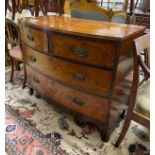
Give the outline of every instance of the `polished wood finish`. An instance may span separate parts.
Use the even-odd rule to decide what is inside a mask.
[[[122,41],[127,39],[138,33],[143,33],[145,29],[145,27],[143,26],[131,25],[115,23],[98,21],[82,19],[73,18],[62,16],[42,16],[35,18],[29,17],[25,19],[21,19],[24,23],[30,26],[32,25],[37,27],[38,28],[55,31],[56,32],[61,32],[69,34],[74,34],[80,36],[84,36],[94,38],[103,39],[113,41]]]
[[[27,66],[26,69],[28,74],[27,75],[28,79],[27,80],[34,89],[38,90],[43,94],[47,96],[56,101],[58,101],[66,107],[81,112],[81,113],[86,115],[91,118],[95,119],[99,121],[105,122],[107,116],[106,116],[108,108],[108,101],[103,98],[90,95],[86,94],[71,88],[67,87],[62,84],[56,82],[50,78],[48,78],[45,76],[39,73],[33,69]],[[48,83],[47,87],[43,86],[46,84],[44,83]],[[97,109],[98,113],[96,115],[96,111]],[[100,118],[103,118],[101,121]],[[37,77],[35,76],[38,75]]]
[[[23,50],[26,52],[22,54],[25,59],[26,64],[30,65],[30,66],[39,70],[42,72],[46,71],[46,75],[50,76],[55,79],[68,85],[70,85],[73,87],[80,88],[87,91],[101,95],[108,96],[111,87],[112,77],[112,73],[111,71],[101,70],[96,68],[92,68],[85,66],[69,62],[48,56],[40,53],[27,47],[28,46],[23,46]],[[100,77],[97,81],[95,76],[94,75]]]
[[[41,50],[45,52],[48,52],[48,44],[44,44],[43,42],[48,42],[47,39],[47,34],[46,32],[38,31],[35,29],[25,26],[24,26],[22,27],[21,28],[21,33],[24,35],[21,35],[21,39],[28,45],[39,50]]]
[[[102,67],[113,68],[114,64],[115,56],[115,45],[108,43],[104,43],[99,40],[98,41],[94,40],[89,40],[88,42],[87,38],[81,37],[77,37],[69,35],[63,35],[60,33],[56,33],[55,35],[54,33],[51,43],[53,46],[52,50],[54,55],[58,57],[71,60],[85,63],[95,65],[101,66]],[[104,51],[104,55],[102,54]]]
[[[139,54],[143,51],[149,54],[150,42],[150,34],[147,34],[134,40],[133,45],[134,49],[133,53],[134,57],[134,68],[133,81],[132,85],[131,94],[129,100],[129,106],[127,112],[126,117],[123,128],[119,137],[115,144],[115,147],[118,147],[122,141],[125,136],[130,124],[132,120],[142,125],[147,128],[150,128],[150,118],[147,117],[137,112],[134,108],[135,108],[137,91],[139,87],[142,84],[139,79],[140,74],[139,67],[140,65],[143,70],[145,74],[143,75],[147,76],[143,79],[147,80],[150,76],[150,72],[148,67],[145,63],[143,59],[142,61],[141,54]],[[143,80],[142,80],[143,82],[145,81]],[[147,58],[149,58],[148,56]]]
[[[59,16],[50,16],[48,17],[26,18],[19,20],[22,43],[23,56],[25,69],[29,86],[39,92],[44,99],[65,110],[79,117],[96,124],[100,131],[103,140],[108,140],[112,128],[118,120],[119,114],[118,110],[113,114],[113,109],[116,105],[112,98],[117,94],[117,89],[122,81],[123,81],[126,74],[131,68],[133,64],[132,57],[132,41],[143,34],[145,30],[145,27],[130,25],[104,22]],[[25,29],[33,30],[31,32],[38,42],[30,43],[25,37]],[[37,34],[43,34],[42,37],[38,38]],[[129,96],[123,96],[126,100]],[[119,104],[127,104],[122,102]]]

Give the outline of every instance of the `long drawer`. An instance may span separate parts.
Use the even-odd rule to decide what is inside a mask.
[[[21,38],[25,43],[34,48],[37,49],[41,50],[46,53],[48,52],[48,44],[47,33],[40,30],[37,30],[27,26],[21,25],[20,28],[21,32],[23,35],[22,34]]]
[[[112,72],[91,67],[89,67],[69,62],[57,59],[47,55],[41,53],[30,48],[25,45],[23,47],[23,53],[24,59],[26,64],[28,64],[49,76],[66,84],[82,90],[94,93],[105,96],[108,96],[111,86],[112,76]]]
[[[113,44],[108,43],[101,41],[103,42],[96,40],[90,40],[83,38],[76,38],[70,35],[60,34],[54,33],[52,36],[51,42],[53,47],[52,51],[54,55],[62,58],[69,59],[75,61],[86,63],[99,66],[104,67],[112,68],[114,64],[115,56],[115,45]]]
[[[44,96],[46,96],[59,103],[68,108],[95,119],[99,121],[103,120],[101,121],[105,122],[106,121],[108,106],[108,102],[106,99],[99,97],[90,95],[65,86],[54,81],[41,74],[36,71],[34,71],[31,67],[27,66],[26,65],[27,75],[27,81],[33,88],[37,90]]]

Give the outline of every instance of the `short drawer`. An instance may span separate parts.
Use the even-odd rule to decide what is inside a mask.
[[[22,25],[20,28],[22,34],[21,38],[28,46],[29,44],[29,46],[42,51],[44,52],[48,52],[48,44],[47,33],[40,30],[37,30],[33,28],[26,26]]]
[[[78,64],[69,62],[48,56],[32,49],[26,46],[23,46],[23,54],[25,63],[28,64],[33,67],[47,75],[67,85],[69,85],[78,89],[89,92],[94,93],[101,95],[108,96],[111,87],[112,77],[112,72],[110,71],[103,70]]]
[[[42,94],[42,95],[47,97],[70,109],[78,112],[86,116],[88,116],[99,121],[105,122],[107,117],[108,107],[108,101],[105,99],[100,97],[94,96],[84,93],[83,93],[71,88],[58,83],[35,71],[31,68],[27,66],[26,68],[27,72],[27,81],[30,85],[31,86]],[[46,86],[45,84],[46,82]]]
[[[59,57],[76,61],[90,64],[99,66],[104,67],[112,68],[114,64],[115,56],[115,47],[113,44],[102,42],[104,41],[100,42],[96,40],[90,40],[86,38],[76,38],[72,36],[63,35],[57,34],[53,34],[52,37],[52,45],[53,49],[52,51],[54,55]]]

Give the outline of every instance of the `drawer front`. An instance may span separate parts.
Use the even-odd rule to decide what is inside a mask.
[[[31,66],[39,70],[47,75],[64,83],[73,87],[79,88],[81,90],[101,95],[108,96],[109,94],[112,78],[112,72],[110,71],[106,71],[99,69],[94,68],[81,65],[65,61],[54,58],[51,57],[34,50],[26,46],[23,46],[24,61]]]
[[[42,50],[44,52],[48,52],[48,44],[47,33],[44,32],[40,30],[38,30],[25,26],[21,25],[23,26],[20,26],[20,29],[22,34],[21,39],[27,44],[31,47],[36,48],[34,49]]]
[[[90,117],[100,121],[104,122],[106,121],[108,106],[108,101],[105,99],[100,97],[94,96],[89,95],[85,93],[82,93],[74,89],[67,87],[52,80],[35,71],[34,70],[27,66],[26,68],[27,72],[27,80],[30,85],[34,88],[38,90],[43,96],[46,96],[50,98],[68,108],[74,110],[83,114]],[[46,86],[45,84],[46,82]]]
[[[115,57],[115,48],[114,44],[107,43],[94,41],[89,41],[85,39],[81,38],[82,39],[77,39],[73,37],[69,37],[65,35],[52,34],[52,42],[53,51],[54,55],[60,57],[76,61],[96,65],[103,67],[105,67],[112,68],[114,63]]]

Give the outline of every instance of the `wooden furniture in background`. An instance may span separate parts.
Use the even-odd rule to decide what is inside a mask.
[[[41,0],[34,0],[34,4],[35,16],[38,16],[39,14],[40,9],[42,11],[44,15],[47,15],[47,5],[48,7],[47,3],[48,5],[48,0],[45,1]]]
[[[127,23],[139,25],[143,25],[147,27],[148,29],[150,26],[150,0],[123,0],[121,2],[118,0],[119,1],[115,0],[98,0],[98,1],[102,8],[103,7],[109,9],[123,10],[127,12],[128,14]],[[133,16],[134,13],[134,22],[131,17]],[[114,3],[114,7],[113,5]],[[123,7],[120,7],[121,6]]]
[[[5,0],[5,15],[6,17],[7,9],[9,9],[12,13],[12,20],[16,19],[15,18],[16,8],[16,0],[10,0],[12,1],[8,0]],[[11,2],[11,6],[10,4]]]
[[[19,13],[23,13],[21,12],[25,9],[28,9],[31,13],[31,15],[34,15],[34,12],[32,6],[34,5],[32,3],[34,2],[31,0],[32,1],[28,0],[16,0],[16,8]]]
[[[126,22],[127,12],[122,10],[123,11],[118,11],[102,8],[95,2],[92,0],[82,0],[78,1],[76,0],[72,0],[70,3],[70,11],[71,17],[81,18],[86,19],[99,20],[111,22],[125,23]]]
[[[128,18],[128,23],[139,25],[143,25],[147,27],[148,28],[150,28],[150,0],[127,0],[129,1],[128,5],[129,3]],[[131,20],[131,17],[134,16],[133,20]]]
[[[117,110],[114,114],[112,110],[115,105],[113,101],[113,96],[115,95],[117,86],[124,80],[124,77],[132,67],[133,63],[132,58],[132,40],[144,34],[145,27],[97,21],[80,19],[61,16],[41,16],[43,17],[29,18],[24,18],[19,21],[19,27],[20,27],[22,51],[27,80],[32,94],[33,93],[33,89],[40,93],[45,100],[69,112],[74,115],[96,124],[100,131],[103,139],[107,140],[112,131],[111,128],[118,120],[120,114]],[[123,102],[122,104],[127,104]]]
[[[19,65],[22,61],[22,54],[20,46],[19,29],[17,25],[12,21],[8,19],[5,19],[5,45],[7,54],[5,55],[9,56],[11,63],[11,73],[10,82],[14,81],[13,80],[14,70],[15,66],[17,70],[20,70],[20,65]],[[25,87],[25,82],[26,82],[24,79],[23,88]]]
[[[30,11],[33,16],[33,11],[29,2],[29,0],[5,0],[5,15],[6,17],[7,9],[12,12],[12,20],[16,19],[15,18],[15,15],[18,11],[18,13],[22,13],[23,9],[27,9],[30,10]]]
[[[38,16],[39,16],[39,14],[40,10],[43,14],[43,15],[47,15],[47,13],[53,11],[51,12],[55,12],[59,14],[60,15],[62,15],[64,12],[64,6],[65,0],[54,0],[51,2],[48,1],[50,0],[5,0],[5,16],[7,12],[7,8],[8,9],[12,12],[12,20],[16,19],[15,18],[15,14],[18,12],[20,15],[24,9],[28,9],[31,13],[32,17],[33,15]],[[50,9],[51,8],[53,9]]]
[[[122,141],[127,131],[132,120],[142,125],[147,128],[150,128],[150,120],[149,116],[150,110],[150,78],[149,80],[150,74],[149,68],[150,46],[150,34],[146,34],[146,35],[134,40],[134,52],[133,50],[134,58],[134,73],[132,89],[131,94],[129,101],[129,106],[126,117],[124,125],[121,133],[118,139],[115,144],[116,147],[118,147]],[[145,82],[144,80],[142,81],[144,82],[139,84],[139,78],[140,72],[139,67],[140,67],[143,69],[145,77]],[[143,51],[146,53],[148,60],[145,64],[141,57],[141,53]]]
[[[65,0],[56,0],[57,4],[56,2],[56,6],[58,7],[58,14],[60,15],[64,14],[64,10]]]
[[[101,7],[114,10],[122,10],[126,11],[129,3],[129,0],[97,0],[98,3]]]

